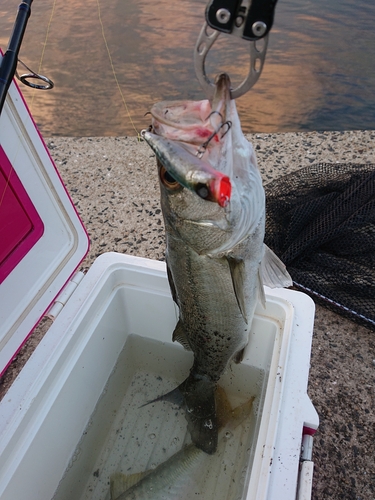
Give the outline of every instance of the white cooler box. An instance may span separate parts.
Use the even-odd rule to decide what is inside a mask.
[[[109,478],[114,472],[135,473],[154,468],[178,451],[189,440],[183,411],[168,403],[160,402],[141,407],[146,402],[170,390],[187,376],[193,356],[171,340],[178,313],[170,294],[164,262],[111,253],[101,255],[86,275],[72,275],[87,251],[88,243],[86,234],[16,86],[12,84],[0,121],[0,168],[5,188],[11,189],[21,218],[31,210],[30,223],[24,222],[24,232],[14,234],[0,214],[0,232],[10,230],[9,246],[0,265],[0,368],[3,372],[34,326],[47,310],[55,320],[0,404],[0,496],[1,500],[109,499]],[[315,305],[307,295],[295,291],[266,289],[267,308],[258,305],[243,362],[228,369],[221,382],[234,407],[255,395],[251,416],[221,442],[215,456],[206,456],[199,470],[189,471],[190,485],[175,484],[166,498],[239,499],[310,499],[313,464],[311,460],[312,436],[318,426],[318,416],[307,394],[307,387]],[[20,248],[28,236],[29,242],[20,254]],[[18,179],[12,183],[9,172]]]

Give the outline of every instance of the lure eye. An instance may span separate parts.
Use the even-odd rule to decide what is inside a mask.
[[[171,190],[177,190],[181,188],[181,184],[177,182],[171,174],[166,170],[164,166],[160,165],[159,173],[160,179],[163,185],[167,188]]]
[[[200,198],[205,199],[209,198],[210,193],[206,185],[202,184],[198,184],[197,189],[196,187],[196,192]]]

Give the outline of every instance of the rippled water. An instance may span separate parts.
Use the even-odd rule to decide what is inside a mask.
[[[93,136],[132,135],[150,122],[144,115],[155,101],[170,99],[202,99],[204,95],[195,77],[192,52],[203,21],[206,0],[184,0],[180,2],[134,0],[34,0],[32,10],[20,56],[28,66],[38,70],[42,52],[45,47],[41,71],[55,82],[56,87],[50,91],[32,91],[22,85],[22,90],[43,135]],[[368,0],[306,0],[279,0],[263,73],[255,87],[237,101],[244,132],[276,132],[302,130],[327,130],[374,129],[375,113],[375,70],[373,60],[375,44],[375,3]],[[208,68],[213,74],[225,69],[236,83],[241,80],[248,70],[247,43],[235,38],[222,35],[210,54]],[[0,47],[6,48],[18,7],[19,0],[0,0]],[[104,31],[117,79],[132,120],[132,125],[112,71],[111,63],[102,34],[98,6],[100,6]],[[44,47],[47,30],[48,38]]]

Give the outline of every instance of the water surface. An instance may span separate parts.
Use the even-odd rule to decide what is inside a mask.
[[[22,85],[22,90],[43,135],[88,136],[132,135],[150,123],[144,115],[155,101],[175,99],[200,99],[205,97],[195,77],[193,65],[193,49],[204,19],[205,0],[185,0],[178,2],[139,0],[33,0],[32,11],[19,58],[37,71],[44,50],[41,72],[54,80],[56,87],[50,91],[33,91]],[[279,0],[263,73],[255,87],[237,101],[244,132],[278,132],[302,130],[340,130],[373,129],[375,114],[375,70],[372,56],[375,46],[375,3],[365,0],[307,0],[303,2],[292,0]],[[248,68],[247,43],[233,37],[221,36],[209,55],[208,68],[212,75],[225,69],[237,84],[245,75]],[[6,48],[18,7],[18,0],[0,0],[0,47]],[[116,82],[102,32],[102,25],[115,72],[127,109]]]

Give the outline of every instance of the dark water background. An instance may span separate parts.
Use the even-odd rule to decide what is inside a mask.
[[[205,0],[182,0],[175,2],[164,0],[34,0],[20,58],[31,68],[38,70],[43,49],[44,55],[41,71],[55,82],[56,87],[50,91],[34,91],[22,86],[22,90],[43,135],[87,136],[136,135],[115,80],[103,36],[98,11],[99,4],[106,38],[119,84],[135,127],[138,131],[148,125],[149,120],[143,116],[155,101],[171,99],[200,99],[205,97],[195,77],[193,65],[193,49],[204,19]],[[244,132],[279,132],[303,130],[350,130],[375,128],[375,1],[369,0],[279,0],[263,73],[255,87],[237,101]],[[245,75],[248,68],[247,43],[233,37],[220,36],[221,44],[210,52],[208,67],[214,74],[225,69],[237,84]],[[0,47],[6,48],[20,0],[0,0]]]

